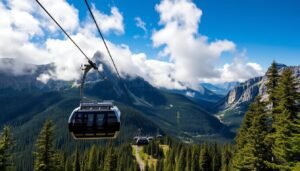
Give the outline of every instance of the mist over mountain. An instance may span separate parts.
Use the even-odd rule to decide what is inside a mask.
[[[201,83],[202,86],[211,91],[214,93],[221,95],[225,95],[237,85],[240,83],[238,82],[225,82],[223,83],[218,83],[214,84],[210,83]]]

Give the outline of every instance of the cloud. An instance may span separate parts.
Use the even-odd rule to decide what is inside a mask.
[[[262,68],[257,63],[249,62],[245,58],[238,56],[232,62],[218,68],[215,65],[225,51],[233,55],[238,54],[235,44],[229,40],[219,40],[209,41],[208,37],[202,35],[198,32],[202,14],[202,11],[193,3],[189,0],[163,0],[155,8],[160,16],[160,22],[161,28],[154,31],[151,37],[154,47],[163,47],[163,49],[159,54],[166,57],[168,60],[151,59],[144,53],[134,53],[127,44],[116,44],[108,40],[107,44],[123,77],[128,75],[132,77],[138,76],[142,77],[153,85],[157,87],[173,89],[183,89],[188,88],[200,89],[199,82],[207,80],[216,82],[232,80],[240,80],[249,78],[262,73]],[[80,66],[86,62],[85,58],[67,38],[63,36],[58,28],[32,0],[12,0],[5,4],[0,1],[0,14],[1,18],[0,23],[0,58],[14,58],[27,63],[40,64],[53,63],[55,69],[45,74],[40,75],[37,79],[45,83],[50,79],[67,80],[75,80],[80,78]],[[103,44],[96,31],[95,26],[90,17],[86,18],[82,21],[79,20],[77,9],[64,0],[51,1],[49,0],[40,0],[43,4],[63,26],[70,33],[72,37],[86,53],[88,56],[92,57],[96,51],[101,51],[103,55],[103,60],[112,67],[111,62],[106,52]],[[123,16],[116,6],[111,8],[110,15],[97,10],[93,5],[92,7],[96,18],[103,32],[106,33],[125,34]],[[137,26],[146,29],[145,22],[136,18]],[[22,73],[24,69],[21,64],[16,73]],[[5,68],[0,65],[0,68]]]
[[[154,47],[159,47],[161,46],[165,49],[159,54],[162,54],[169,57],[169,61],[173,63],[176,69],[174,73],[174,79],[179,80],[188,86],[195,89],[199,89],[199,80],[210,78],[220,78],[221,73],[217,69],[215,66],[215,62],[219,59],[222,53],[227,52],[235,52],[236,45],[232,41],[226,40],[217,40],[209,42],[207,37],[203,36],[198,32],[202,12],[191,0],[162,0],[155,8],[160,15],[160,19],[159,23],[163,26],[161,29],[155,31],[152,37]]]
[[[234,57],[234,58],[232,63],[227,63],[223,66],[219,68],[218,69],[220,73],[221,73],[220,78],[212,78],[202,80],[205,82],[217,83],[224,82],[230,82],[237,81],[242,82],[250,78],[252,78],[258,76],[264,75],[265,71],[263,69],[259,64],[251,62],[247,62],[247,58],[245,52],[241,53],[236,55],[238,56]]]
[[[0,50],[0,58],[14,58],[24,63],[41,64],[54,63],[55,67],[55,71],[42,75],[38,79],[41,81],[46,82],[50,79],[72,80],[80,78],[80,66],[86,61],[82,55],[70,41],[66,37],[58,36],[62,33],[52,20],[41,9],[34,0],[12,0],[5,4],[0,1],[0,15],[2,19],[0,21]],[[102,42],[94,35],[95,25],[87,20],[83,21],[83,26],[79,26],[78,10],[67,2],[63,0],[52,1],[48,0],[41,0],[41,2],[64,28],[70,33],[72,37],[89,56],[93,56],[94,52],[99,49],[99,46]],[[122,20],[123,18],[114,6],[111,10],[111,16],[101,13],[100,17],[103,24],[104,32],[108,32],[112,30],[124,31]],[[22,74],[21,73],[24,67],[20,67],[15,62],[12,73]],[[109,26],[109,22],[112,25],[116,24],[116,26]],[[0,66],[3,70],[5,66]]]
[[[116,7],[112,7],[110,13],[111,11],[111,15],[108,15],[101,12],[96,9],[94,5],[93,4],[92,9],[93,13],[95,16],[97,23],[102,31],[105,33],[113,32],[119,34],[123,34],[124,32],[123,16],[122,15]]]
[[[255,63],[246,62],[246,59],[243,57],[238,57],[234,59],[233,63],[229,64],[226,64],[220,69],[222,82],[226,82],[239,81],[241,82],[247,80],[247,79],[262,75],[264,74],[264,70],[262,68],[259,64]]]

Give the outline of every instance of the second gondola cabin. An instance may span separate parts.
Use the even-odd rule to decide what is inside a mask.
[[[79,107],[75,109],[70,116],[68,122],[69,126],[69,130],[75,139],[103,139],[116,138],[120,130],[121,122],[120,123],[121,113],[117,107],[112,102],[108,101],[106,102],[82,102]]]

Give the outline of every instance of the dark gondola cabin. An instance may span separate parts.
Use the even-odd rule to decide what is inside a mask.
[[[121,114],[118,108],[114,106],[112,102],[87,102],[85,103],[81,103],[79,107],[74,110],[69,118],[68,122],[69,126],[69,130],[75,139],[103,139],[116,138],[120,130],[120,120]]]
[[[142,146],[150,144],[149,143],[149,141],[147,137],[139,137],[136,141],[136,145],[138,146]]]

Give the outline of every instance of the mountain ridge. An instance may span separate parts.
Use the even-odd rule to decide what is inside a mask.
[[[266,84],[268,80],[266,75],[263,76],[251,78],[242,83],[238,85],[227,94],[223,99],[219,101],[215,107],[220,111],[216,115],[221,121],[230,127],[235,131],[238,129],[242,121],[243,117],[249,106],[254,100],[256,96],[260,95],[263,101],[267,100],[268,96],[266,90]],[[300,80],[300,66],[287,66],[283,64],[277,64],[277,67],[279,74],[286,68],[289,68],[293,70],[295,76]]]

